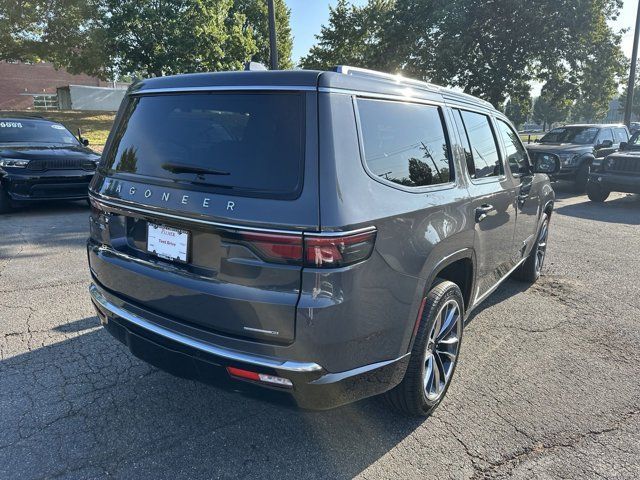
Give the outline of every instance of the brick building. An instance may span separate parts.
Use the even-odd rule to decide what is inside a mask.
[[[8,62],[0,61],[0,110],[19,110],[32,108],[34,104],[34,95],[50,94],[55,95],[57,87],[70,85],[105,86],[111,86],[111,83],[102,81],[97,78],[86,75],[73,75],[62,69],[56,70],[51,63],[44,62],[31,64],[16,62]]]

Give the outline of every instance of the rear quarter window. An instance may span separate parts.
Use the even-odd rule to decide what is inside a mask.
[[[381,179],[407,187],[421,187],[448,183],[453,180],[453,171],[451,170],[450,151],[440,109],[435,106],[382,100],[358,99],[357,103],[360,122],[365,163],[372,174]]]
[[[302,189],[305,127],[304,93],[188,93],[139,96],[131,98],[116,129],[105,163],[106,171],[115,176],[126,176],[150,183],[184,184],[202,190],[233,194],[282,198],[296,198]]]

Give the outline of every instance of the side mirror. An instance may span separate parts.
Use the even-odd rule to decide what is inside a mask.
[[[627,148],[628,144],[628,142],[621,142],[619,146],[620,151],[621,150],[625,150]]]
[[[611,148],[613,145],[613,141],[609,140],[603,140],[601,144],[598,146],[601,148]]]
[[[81,129],[79,127],[77,130],[77,137],[79,141],[82,145],[87,146],[89,145],[89,141],[87,139],[83,138]]]
[[[540,152],[533,155],[533,173],[541,173],[551,175],[558,173],[560,171],[561,167],[560,159],[558,155]]]
[[[537,137],[534,141],[534,143],[540,143],[540,139],[538,138]]]

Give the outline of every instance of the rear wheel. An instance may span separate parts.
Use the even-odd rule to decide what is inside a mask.
[[[386,398],[393,408],[408,415],[423,416],[429,415],[443,399],[450,384],[458,359],[463,331],[464,304],[462,294],[458,286],[452,282],[439,279],[426,297],[424,308],[412,350],[409,364],[405,376],[400,384],[386,394]]]
[[[587,195],[590,200],[594,202],[601,203],[605,201],[608,197],[610,195],[610,191],[604,189],[598,184],[590,181],[587,185]]]
[[[542,267],[546,256],[546,252],[549,228],[549,219],[547,214],[543,214],[543,220],[539,230],[535,245],[533,247],[527,259],[514,273],[514,277],[524,282],[533,283],[537,281],[540,276]]]
[[[10,199],[8,195],[1,184],[0,185],[0,214],[10,212],[12,208],[11,207],[11,203]]]

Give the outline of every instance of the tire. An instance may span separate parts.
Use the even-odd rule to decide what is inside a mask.
[[[599,184],[590,181],[587,185],[587,195],[590,200],[597,203],[602,203],[607,199],[611,192],[602,188]]]
[[[525,262],[514,272],[514,278],[531,284],[536,282],[540,276],[546,255],[546,249],[548,237],[549,225],[549,218],[545,212],[543,215],[543,220],[538,232],[535,243]]]
[[[392,408],[404,414],[414,416],[429,416],[443,399],[451,382],[459,356],[464,326],[464,301],[460,288],[454,283],[446,280],[438,279],[427,295],[419,326],[411,353],[409,364],[404,377],[400,384],[385,394],[385,398]],[[436,382],[436,375],[440,381]]]
[[[574,182],[574,189],[576,193],[583,194],[587,188],[588,180],[590,169],[589,164],[585,162],[578,168]]]
[[[8,195],[1,184],[0,185],[0,214],[7,213],[8,213],[12,210],[11,203],[10,199]]]

